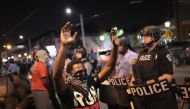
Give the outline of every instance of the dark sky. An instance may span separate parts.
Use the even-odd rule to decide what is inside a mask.
[[[14,43],[19,41],[18,36],[21,34],[26,37],[33,38],[39,36],[43,33],[50,31],[59,31],[62,26],[65,22],[69,20],[74,23],[74,25],[79,23],[79,18],[77,14],[74,14],[69,16],[65,14],[64,9],[68,6],[72,8],[75,12],[83,14],[85,26],[85,30],[87,34],[97,34],[102,31],[109,30],[112,26],[117,26],[129,32],[140,28],[146,25],[151,24],[159,24],[163,23],[167,19],[173,18],[171,0],[6,0],[4,1],[2,0],[0,4],[0,11],[1,15],[0,16],[0,40],[1,44],[5,43],[10,42]],[[77,30],[81,26],[76,26],[75,29]],[[91,17],[97,14],[97,17]]]

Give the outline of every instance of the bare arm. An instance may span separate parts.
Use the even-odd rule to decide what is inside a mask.
[[[63,70],[64,68],[66,56],[67,45],[72,44],[76,41],[76,37],[77,33],[75,33],[72,37],[71,34],[71,23],[69,22],[67,22],[63,27],[61,30],[60,41],[61,39],[61,46],[57,55],[55,59],[54,65],[53,68],[53,74],[55,81],[55,86],[58,92],[58,94],[63,94],[64,91],[66,86],[65,85],[65,81],[63,76],[62,75]]]
[[[60,49],[55,59],[54,65],[53,68],[53,74],[55,82],[55,86],[57,90],[58,95],[62,94],[65,90],[66,84],[65,86],[65,81],[62,74],[65,63],[65,55],[66,57],[65,53],[66,55],[65,50],[65,48],[62,44],[60,48]]]
[[[64,68],[65,62],[64,60],[66,59],[66,49],[64,45],[61,45],[61,46],[57,55],[55,59],[54,65],[53,68],[53,74],[54,78],[56,78],[63,77],[61,76]]]
[[[111,52],[111,55],[109,57],[109,61],[108,62],[98,75],[98,76],[101,82],[102,81],[103,81],[104,78],[106,74],[111,73],[113,70],[115,66],[117,58],[118,50],[117,52],[118,48],[118,46],[117,39],[118,41],[116,34],[116,32],[113,28],[112,31],[110,33],[110,38],[112,42],[113,46],[113,48]]]

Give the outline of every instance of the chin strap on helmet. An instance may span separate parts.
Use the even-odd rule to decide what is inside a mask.
[[[152,44],[152,47],[151,45],[150,50],[154,50],[154,48],[157,48],[155,47],[161,43],[160,40],[159,38],[159,40]]]

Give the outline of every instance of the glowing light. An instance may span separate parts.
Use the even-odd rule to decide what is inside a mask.
[[[116,32],[118,28],[116,27],[113,28]]]
[[[22,57],[21,53],[20,55],[19,53],[18,57]]]
[[[56,47],[53,45],[48,45],[50,46],[46,46],[47,51],[48,50],[50,57],[55,57],[57,53]]]
[[[24,53],[24,56],[27,56],[27,53]]]
[[[170,21],[167,21],[164,23],[166,28],[170,27],[170,23],[171,25]]]
[[[23,35],[20,35],[19,38],[22,39],[24,38]]]
[[[29,54],[27,58],[31,59],[33,57],[30,55]]]
[[[72,12],[73,11],[69,8],[67,8],[66,11],[67,14],[71,14]]]
[[[3,57],[2,62],[7,62],[8,60],[4,58]]]
[[[123,29],[119,29],[116,34],[118,36],[120,36],[124,34],[124,30]]]
[[[104,41],[105,39],[104,35],[102,35],[99,37],[101,41]]]
[[[20,45],[16,46],[17,48],[21,49],[25,47],[24,45]]]
[[[29,79],[31,80],[32,79],[32,75],[29,75],[28,78]]]
[[[13,47],[10,45],[5,46],[8,48],[6,49],[10,49],[9,50]]]
[[[11,59],[14,59],[14,56],[11,56]]]

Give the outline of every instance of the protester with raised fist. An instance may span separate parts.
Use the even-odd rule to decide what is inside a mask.
[[[67,22],[63,27],[61,31],[60,39],[61,43],[61,46],[55,60],[53,71],[55,81],[55,85],[57,90],[58,97],[60,98],[63,108],[68,109],[100,109],[98,97],[96,88],[97,89],[99,85],[99,84],[103,79],[104,81],[104,76],[113,70],[114,68],[117,57],[117,46],[116,42],[117,38],[115,35],[116,31],[112,30],[110,34],[110,38],[112,42],[113,46],[109,61],[105,67],[98,74],[94,76],[88,76],[85,68],[84,63],[79,60],[73,60],[68,64],[66,69],[67,73],[64,77],[62,76],[63,68],[64,68],[67,46],[72,45],[70,44],[75,44],[76,40],[77,32],[73,35],[71,35],[71,23]]]

